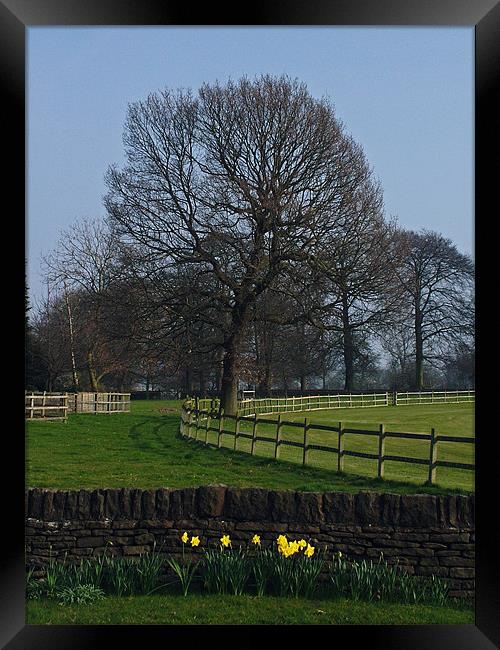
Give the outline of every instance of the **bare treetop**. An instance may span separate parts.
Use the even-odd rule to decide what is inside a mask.
[[[327,101],[314,99],[303,84],[284,76],[274,77],[266,75],[251,81],[246,78],[225,84],[204,84],[196,95],[189,91],[155,93],[129,107],[124,134],[127,165],[121,170],[111,166],[107,175],[109,190],[106,201],[110,222],[123,241],[131,245],[148,266],[164,273],[167,268],[187,265],[212,276],[216,284],[213,294],[230,311],[224,341],[226,372],[223,378],[223,404],[232,409],[224,398],[225,382],[231,384],[230,393],[235,396],[235,365],[242,334],[249,317],[249,310],[259,295],[272,286],[280,276],[288,276],[289,265],[306,262],[328,239],[339,223],[344,222],[361,199],[360,186],[366,192],[371,182],[371,174],[361,148],[346,134]]]

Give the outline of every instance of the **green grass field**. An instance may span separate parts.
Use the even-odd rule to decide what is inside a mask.
[[[166,625],[240,625],[265,624],[276,625],[297,624],[358,625],[371,624],[404,625],[413,624],[474,624],[474,611],[472,606],[451,606],[435,607],[427,605],[409,605],[393,603],[380,603],[358,602],[345,599],[318,599],[242,596],[230,596],[190,594],[186,597],[171,595],[160,595],[121,597],[108,597],[96,604],[88,605],[61,605],[52,600],[27,601],[26,619],[28,624],[44,624],[65,625],[84,624],[99,625],[103,624]]]
[[[233,452],[233,436],[224,436],[222,449],[218,450],[178,436],[180,402],[154,401],[132,401],[131,413],[106,415],[71,414],[67,422],[29,421],[26,428],[26,487],[46,487],[64,489],[119,487],[184,487],[218,483],[234,486],[258,486],[278,489],[359,491],[370,490],[404,493],[467,493],[474,490],[474,472],[447,468],[438,468],[438,486],[423,486],[427,476],[427,467],[386,461],[385,481],[374,479],[377,461],[346,457],[344,473],[336,472],[337,455],[318,451],[310,451],[311,466],[303,467],[297,463],[302,451],[291,447],[282,446],[280,462],[271,458],[273,447],[268,443],[257,443],[256,457],[245,453],[251,442],[241,439],[237,442],[243,453]],[[302,419],[307,416],[311,422],[336,424],[342,420],[343,426],[376,429],[381,422],[390,430],[428,433],[433,425],[438,434],[472,436],[473,432],[473,404],[450,404],[445,405],[383,407],[363,409],[340,409],[283,415],[283,419]],[[386,454],[428,457],[428,443],[424,441],[392,440],[387,439]],[[462,462],[473,462],[473,446],[468,444],[441,443],[438,458]],[[346,434],[346,449],[376,452],[377,438]],[[336,435],[312,430],[310,443],[336,445]],[[302,440],[300,430],[283,427],[283,438]],[[273,436],[273,427],[262,425],[259,434]],[[215,434],[209,433],[209,441],[215,442]]]
[[[380,424],[384,424],[386,431],[429,434],[432,426],[437,434],[469,438],[474,435],[473,405],[469,403],[451,404],[389,406],[363,408],[346,408],[281,414],[282,420],[303,423],[306,416],[310,424],[338,426],[340,421],[344,428],[362,429],[377,431]],[[385,455],[404,456],[425,460],[429,459],[429,441],[387,438],[385,444]],[[424,465],[412,464],[395,461],[385,461],[385,479],[423,483],[427,478],[428,468]],[[474,491],[474,471],[441,467],[437,469],[437,482],[444,487]],[[474,464],[474,445],[467,443],[439,442],[439,460]],[[344,437],[345,450],[378,454],[378,437],[348,433]],[[377,474],[377,460],[345,456],[343,471],[372,478]],[[312,449],[308,454],[308,463],[314,466],[329,469],[337,469],[337,454]],[[311,428],[308,443],[337,447],[337,433],[320,431]],[[302,448],[281,445],[279,459],[298,463],[302,462]],[[301,428],[284,425],[281,430],[281,440],[303,443],[303,433]],[[274,443],[258,442],[256,454],[271,457],[274,453]],[[274,438],[276,434],[276,426],[263,424],[258,426],[258,435]],[[239,450],[250,452],[251,440],[240,438],[237,444]],[[240,431],[250,433],[252,428],[250,422],[240,425]],[[223,427],[234,431],[234,422],[228,420]],[[230,446],[234,444],[232,435],[223,443]],[[209,441],[216,442],[216,433],[209,434]],[[266,419],[277,419],[277,415],[261,416]]]

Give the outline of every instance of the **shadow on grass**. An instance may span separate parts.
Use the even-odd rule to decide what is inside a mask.
[[[179,417],[172,415],[164,415],[162,416],[153,416],[145,417],[139,422],[133,424],[129,429],[129,436],[137,448],[143,451],[153,451],[159,447],[166,449],[172,447],[172,441],[176,436]]]
[[[185,457],[200,462],[199,454],[204,454],[203,464],[207,466],[223,462],[234,467],[258,468],[264,474],[267,468],[270,472],[270,476],[265,478],[264,483],[260,484],[258,475],[253,475],[255,487],[267,487],[267,478],[275,480],[282,476],[291,474],[302,482],[294,486],[293,489],[307,491],[331,491],[358,492],[362,491],[389,492],[401,494],[427,494],[436,495],[469,493],[464,489],[443,488],[438,485],[431,486],[414,482],[405,482],[386,479],[372,478],[360,475],[315,467],[304,467],[297,463],[271,458],[252,456],[244,452],[235,451],[226,447],[216,448],[213,444],[207,445],[203,441],[192,439],[187,439],[177,432],[175,437],[187,446],[191,453]],[[323,484],[319,488],[318,483]]]

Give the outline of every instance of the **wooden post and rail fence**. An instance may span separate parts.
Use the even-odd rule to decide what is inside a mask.
[[[66,422],[69,412],[84,413],[105,414],[130,412],[130,393],[102,392],[57,393],[51,392],[25,392],[25,419],[61,420]]]
[[[345,457],[363,458],[377,461],[376,477],[384,479],[385,461],[391,461],[428,466],[428,484],[435,484],[437,468],[443,467],[474,471],[475,464],[438,460],[438,445],[446,443],[475,444],[475,437],[437,435],[433,427],[430,434],[393,431],[387,430],[384,424],[380,424],[377,430],[362,429],[346,427],[339,421],[337,426],[310,422],[307,417],[301,422],[283,420],[280,413],[276,419],[267,419],[256,415],[226,414],[219,408],[214,400],[196,400],[196,403],[186,401],[181,410],[180,432],[182,436],[198,440],[198,432],[203,430],[205,444],[220,448],[223,436],[233,437],[232,446],[234,451],[238,451],[238,442],[241,438],[250,440],[250,454],[255,455],[258,441],[268,443],[274,446],[272,454],[275,459],[279,459],[281,446],[292,446],[302,450],[302,465],[308,465],[308,452],[313,450],[337,454],[337,471],[343,472]],[[386,454],[385,443],[388,438],[429,441],[428,458],[419,458]],[[345,449],[345,434],[376,437],[378,441],[378,453],[370,453]],[[337,446],[311,443],[311,430],[337,434]],[[284,426],[303,430],[302,441],[284,439],[282,432]],[[266,425],[275,429],[275,436],[259,434],[259,425]],[[210,431],[218,434],[216,443],[210,442],[208,435]],[[241,423],[249,423],[252,431],[241,431]],[[224,428],[227,421],[235,421],[233,429]],[[209,405],[214,408],[201,408]]]

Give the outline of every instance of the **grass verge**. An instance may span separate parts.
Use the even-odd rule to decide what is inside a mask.
[[[27,623],[63,625],[85,624],[96,625],[116,624],[153,625],[284,625],[297,624],[358,625],[447,624],[474,624],[474,610],[469,606],[444,607],[357,602],[344,599],[333,600],[317,599],[243,596],[230,596],[190,594],[186,597],[171,595],[161,595],[122,597],[107,597],[96,605],[60,605],[48,599],[27,602]]]

